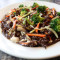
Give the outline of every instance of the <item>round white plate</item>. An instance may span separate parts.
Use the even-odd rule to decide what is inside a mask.
[[[42,47],[25,47],[14,43],[10,41],[3,36],[1,32],[0,33],[0,50],[2,50],[4,52],[9,54],[13,56],[25,58],[30,59],[45,59],[55,57],[60,55],[60,42],[59,42],[55,44],[50,46],[46,49]],[[10,12],[8,11],[14,8],[16,8],[21,4],[25,4],[23,5],[29,6],[33,4],[35,2],[33,1],[26,1],[28,2],[17,3],[10,5],[4,8],[0,9],[0,19],[2,19],[4,15],[8,12]],[[34,1],[41,5],[45,5],[49,7],[50,8],[54,8],[58,11],[60,11],[60,5],[59,5],[52,3],[40,1]]]

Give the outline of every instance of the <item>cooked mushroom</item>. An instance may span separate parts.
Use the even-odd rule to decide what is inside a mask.
[[[22,26],[18,26],[17,29],[17,31],[21,31],[25,32],[26,31]]]
[[[16,43],[20,42],[19,41],[19,38],[14,36],[10,39],[10,40]]]

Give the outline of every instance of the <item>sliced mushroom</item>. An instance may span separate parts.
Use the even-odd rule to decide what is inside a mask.
[[[18,43],[19,42],[19,38],[18,37],[14,37],[14,35],[10,40],[13,42]]]
[[[17,26],[17,31],[21,31],[26,32],[26,31],[23,27],[19,26],[18,28]]]

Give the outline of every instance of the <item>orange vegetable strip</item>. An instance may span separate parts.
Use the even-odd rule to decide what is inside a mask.
[[[54,8],[51,10],[55,10],[55,8]]]
[[[12,9],[11,8],[11,12],[16,12],[16,10]]]
[[[16,10],[15,9],[11,9],[9,13],[10,15],[14,12],[16,12]]]
[[[27,33],[28,36],[33,36],[44,37],[47,35],[43,34],[33,34]]]
[[[16,17],[11,18],[14,19],[16,19]]]
[[[48,36],[50,40],[52,40],[50,36]]]
[[[12,10],[12,12],[17,12],[14,10]]]
[[[13,23],[13,27],[15,30],[17,20],[16,19]]]
[[[11,16],[9,15],[5,16],[7,17]]]
[[[46,8],[47,11],[49,8]]]
[[[40,22],[39,22],[36,27],[37,28],[39,28]],[[38,29],[34,30],[37,32],[35,33],[38,33]]]
[[[33,8],[31,9],[33,10],[35,9],[39,6],[37,6]]]
[[[0,23],[2,22],[1,20]]]
[[[48,17],[53,18],[53,15],[51,15]]]
[[[25,42],[18,42],[22,45],[27,45],[29,43]]]
[[[20,16],[18,15],[18,17],[22,17]]]
[[[48,34],[46,31],[45,34]]]

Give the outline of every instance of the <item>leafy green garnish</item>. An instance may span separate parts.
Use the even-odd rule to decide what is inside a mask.
[[[34,3],[32,7],[33,8],[37,6],[39,6],[39,4],[35,3]]]
[[[25,8],[21,10],[20,15],[21,16],[25,15],[27,12],[27,10]]]
[[[18,8],[23,7],[25,6],[22,4],[18,6],[20,7]]]
[[[41,22],[43,22],[44,18],[39,16],[39,13],[35,14],[34,14],[31,19],[33,22],[34,20],[34,24]]]
[[[60,16],[60,12],[57,12],[57,15]]]
[[[57,19],[52,20],[50,24],[51,28],[53,28],[56,32],[60,32],[60,18],[55,18]]]
[[[27,17],[25,18],[27,22],[29,25],[33,25],[35,23],[31,22]]]
[[[39,6],[37,9],[38,14],[40,12],[42,12],[43,13],[46,9],[48,7],[44,6]]]

